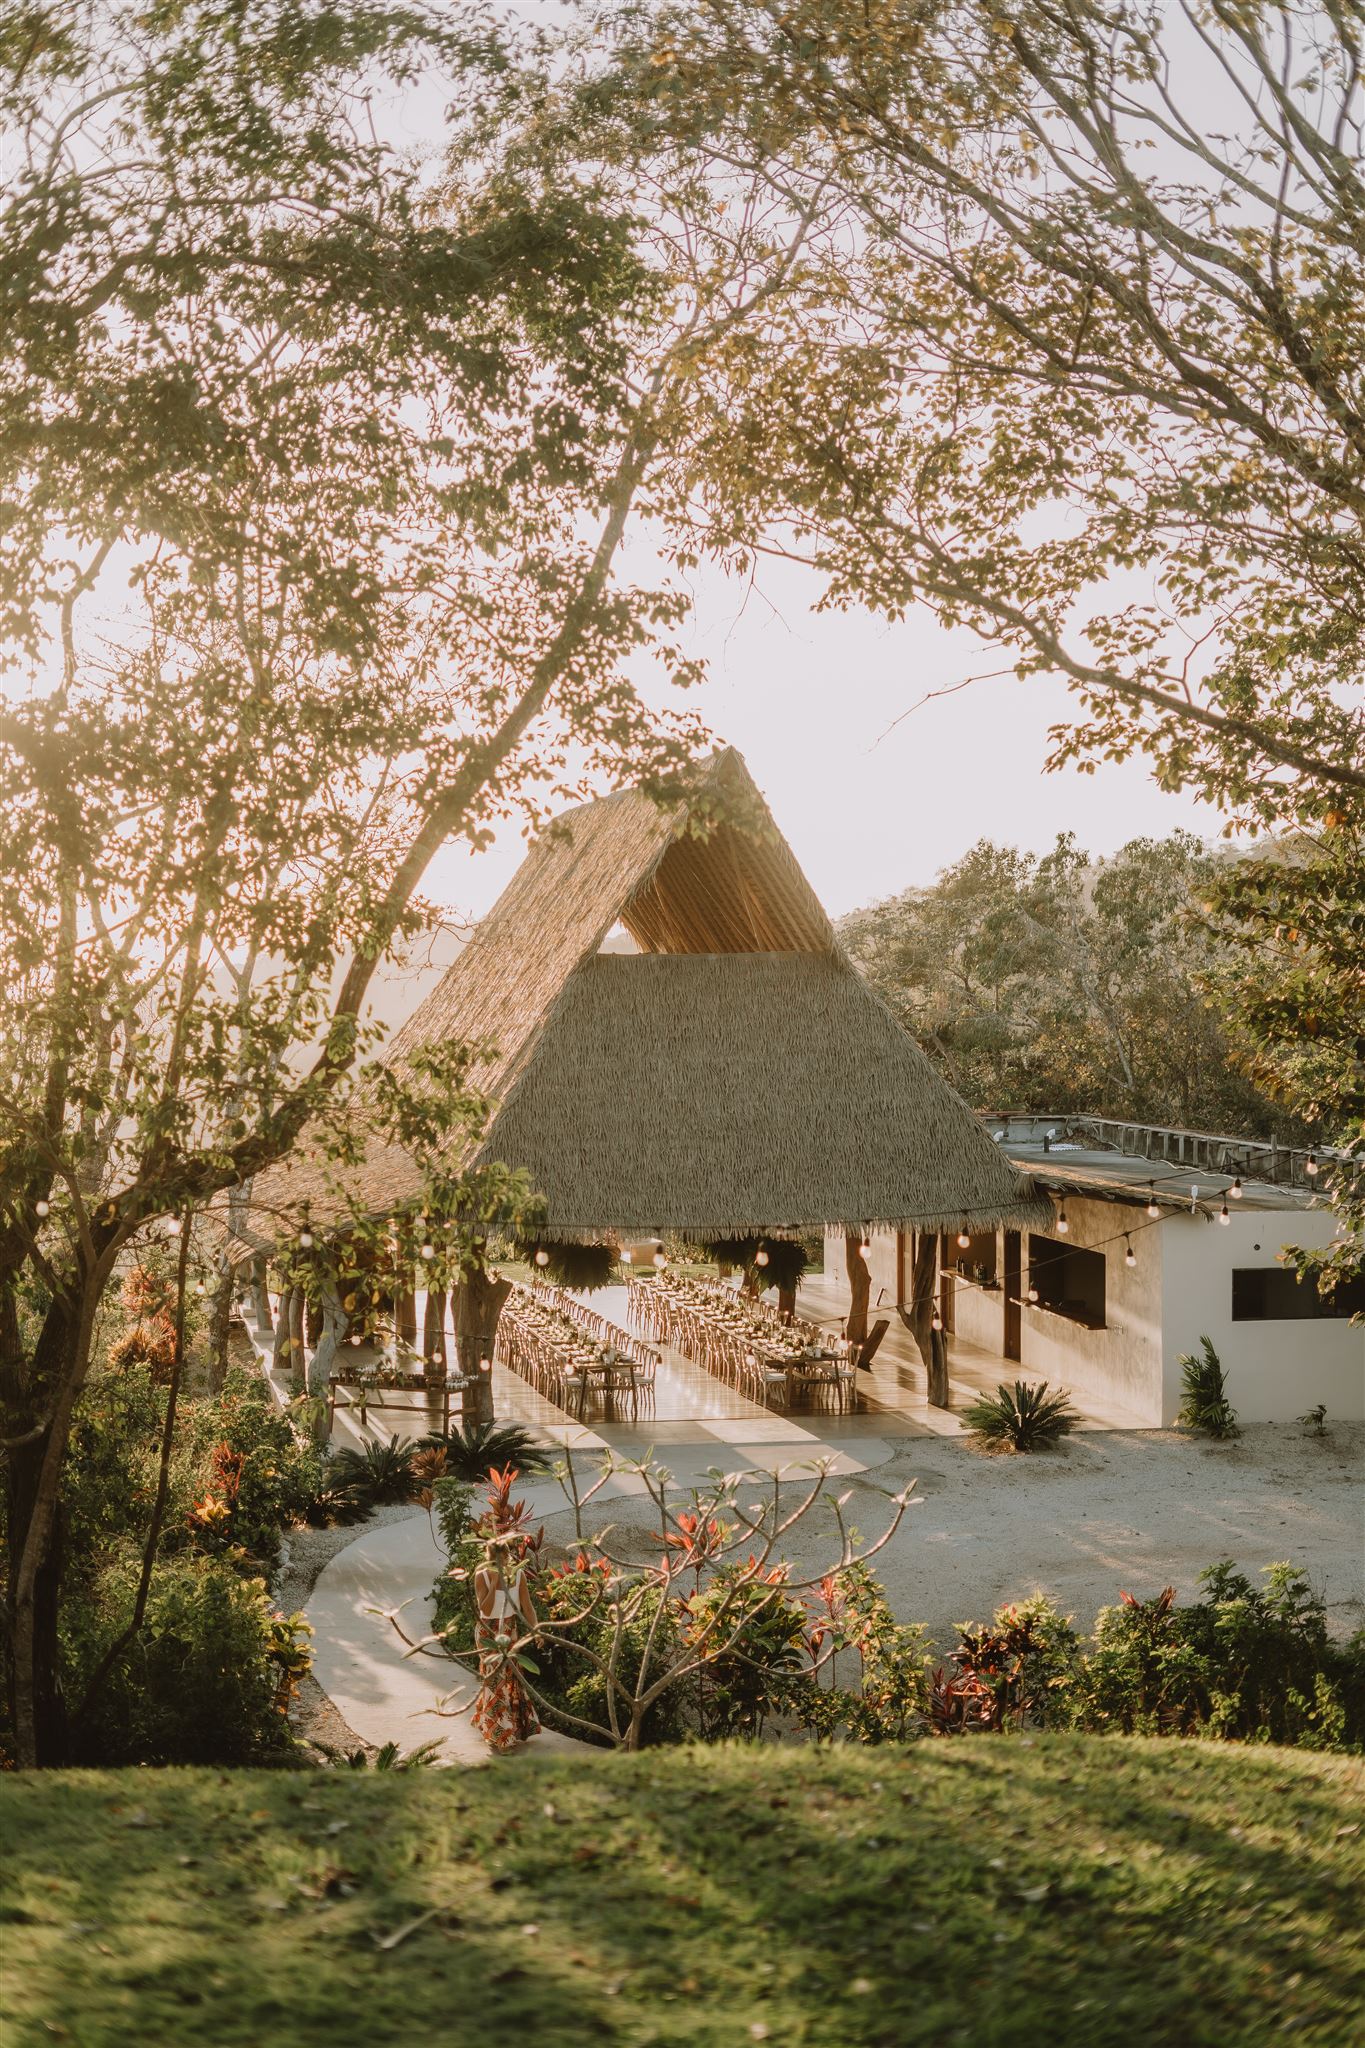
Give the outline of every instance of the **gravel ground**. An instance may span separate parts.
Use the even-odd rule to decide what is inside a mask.
[[[313,1528],[301,1525],[289,1530],[284,1540],[283,1560],[273,1589],[276,1604],[286,1615],[304,1608],[326,1563],[368,1529],[412,1516],[412,1506],[400,1505],[375,1508],[363,1523],[340,1527]],[[312,1677],[303,1679],[288,1718],[296,1736],[323,1749],[349,1753],[361,1748],[374,1752],[349,1726],[328,1696]]]
[[[1099,1607],[1116,1601],[1120,1588],[1148,1596],[1170,1582],[1182,1599],[1194,1595],[1200,1570],[1226,1556],[1254,1576],[1264,1564],[1286,1559],[1304,1567],[1326,1597],[1332,1631],[1345,1635],[1365,1623],[1365,1425],[1336,1425],[1320,1440],[1292,1426],[1257,1425],[1227,1444],[1195,1440],[1174,1432],[1088,1433],[1071,1438],[1057,1451],[1024,1457],[984,1455],[963,1440],[899,1440],[890,1460],[853,1479],[831,1482],[853,1494],[845,1511],[869,1541],[885,1523],[885,1496],[915,1480],[923,1504],[912,1508],[874,1566],[899,1618],[925,1622],[941,1652],[952,1646],[960,1622],[986,1618],[998,1605],[1042,1589],[1087,1629]],[[813,1575],[833,1562],[833,1519],[814,1512],[789,1535],[785,1552],[802,1575]],[[635,1501],[618,1501],[599,1518],[620,1525],[623,1551],[643,1555],[646,1512]],[[551,1539],[569,1540],[568,1516],[554,1515],[545,1522]]]

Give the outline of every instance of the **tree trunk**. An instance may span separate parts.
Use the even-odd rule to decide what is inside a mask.
[[[308,1395],[315,1397],[328,1395],[330,1375],[334,1367],[339,1347],[346,1334],[348,1320],[333,1281],[329,1279],[322,1283],[319,1304],[322,1327],[318,1343],[307,1366],[306,1383]]]
[[[939,1239],[936,1232],[917,1232],[912,1265],[911,1296],[906,1318],[926,1369],[929,1404],[945,1410],[949,1405],[946,1340],[942,1331],[933,1329],[938,1269]]]
[[[271,1363],[272,1369],[278,1372],[292,1372],[291,1344],[292,1330],[292,1310],[296,1290],[286,1282],[282,1289],[279,1301],[277,1318],[274,1325]]]
[[[113,1264],[114,1251],[108,1242],[98,1248],[94,1275],[84,1274],[81,1299],[59,1297],[50,1304],[26,1370],[15,1299],[8,1289],[0,1293],[0,1390],[5,1435],[12,1438],[42,1428],[30,1441],[10,1445],[7,1454],[9,1576],[7,1594],[8,1687],[13,1720],[15,1759],[21,1769],[63,1763],[67,1746],[67,1721],[59,1670],[58,1621],[64,1522],[61,1482],[74,1411],[88,1368],[95,1310]]]
[[[409,1288],[396,1293],[394,1316],[395,1342],[398,1347],[416,1348],[417,1332],[415,1293]]]
[[[428,1290],[425,1303],[423,1330],[423,1355],[426,1369],[430,1375],[443,1375],[447,1362],[445,1331],[448,1296],[445,1291]]]
[[[8,1688],[11,1724],[17,1728],[31,1717],[33,1747],[27,1755],[21,1745],[18,1758],[21,1767],[52,1767],[65,1761],[67,1714],[60,1679],[58,1649],[58,1605],[63,1549],[63,1517],[58,1513],[36,1578],[27,1629],[17,1614],[10,1614],[11,1653]],[[7,1530],[16,1555],[29,1529],[47,1442],[46,1435],[7,1454]]]
[[[490,1422],[494,1419],[492,1393],[492,1357],[500,1311],[512,1289],[510,1281],[492,1276],[482,1265],[466,1274],[456,1296],[455,1343],[461,1373],[475,1376],[478,1384],[466,1393],[463,1412],[465,1422]]]
[[[848,1232],[845,1239],[846,1267],[850,1290],[850,1304],[845,1324],[845,1333],[851,1343],[861,1345],[867,1338],[870,1295],[870,1270],[860,1251],[862,1240],[860,1233]]]
[[[210,1393],[215,1396],[221,1392],[227,1372],[229,1332],[236,1276],[231,1265],[225,1264],[219,1274],[212,1294],[208,1333],[208,1376]]]
[[[289,1391],[296,1396],[304,1392],[306,1381],[305,1298],[302,1288],[294,1288],[289,1306]]]
[[[263,1340],[271,1338],[273,1334],[273,1327],[267,1278],[267,1261],[262,1255],[251,1262],[250,1276],[253,1311],[259,1337]]]

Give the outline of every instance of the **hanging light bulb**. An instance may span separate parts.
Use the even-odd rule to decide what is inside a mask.
[[[202,1278],[195,1284],[195,1291],[197,1295],[202,1296],[206,1295],[208,1291],[207,1282]]]
[[[348,1342],[353,1346],[359,1346],[362,1341],[361,1333],[352,1331],[349,1335]]]
[[[941,1313],[936,1307],[932,1317],[932,1329],[940,1332],[943,1328],[943,1323]]]
[[[1125,1235],[1125,1265],[1130,1268],[1135,1267],[1137,1262],[1135,1253],[1131,1244],[1131,1239]]]
[[[50,1205],[45,1199],[40,1199],[34,1204],[35,1214],[40,1218],[46,1218],[50,1212]]]
[[[1226,1226],[1230,1224],[1230,1213],[1225,1196],[1220,1210],[1218,1220],[1220,1224]]]
[[[1315,1152],[1310,1150],[1305,1161],[1305,1170],[1310,1176],[1314,1176],[1318,1173],[1319,1167]]]
[[[859,1256],[866,1262],[870,1262],[871,1252],[871,1244],[865,1237],[859,1245]]]
[[[766,1267],[770,1261],[770,1256],[766,1248],[760,1246],[755,1255],[755,1265],[759,1267]]]
[[[549,1255],[547,1250],[543,1246],[536,1249],[534,1256],[534,1261],[537,1266],[543,1268],[549,1265]]]
[[[964,1219],[957,1235],[956,1241],[959,1248],[966,1249],[970,1247],[970,1236]]]
[[[653,1263],[656,1269],[663,1270],[668,1264],[667,1256],[661,1245],[653,1254]]]
[[[1068,1234],[1070,1227],[1063,1203],[1059,1210],[1056,1222],[1056,1228],[1059,1234],[1064,1235]]]
[[[1154,1182],[1149,1182],[1149,1198],[1146,1208],[1147,1215],[1152,1218],[1157,1218],[1160,1214],[1160,1208],[1155,1196]]]
[[[1239,1176],[1235,1178],[1228,1191],[1230,1198],[1240,1200],[1243,1196],[1243,1187]]]
[[[312,1232],[305,1228],[299,1234],[298,1243],[302,1249],[307,1250],[312,1248],[315,1241]]]
[[[1030,1304],[1036,1304],[1039,1299],[1039,1294],[1037,1288],[1031,1285],[1027,1291],[1027,1298]]]

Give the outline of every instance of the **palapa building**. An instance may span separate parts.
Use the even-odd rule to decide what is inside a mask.
[[[545,1240],[623,1243],[672,1234],[694,1243],[755,1234],[921,1232],[1047,1223],[1053,1208],[1018,1171],[854,969],[738,754],[727,749],[702,766],[687,799],[668,809],[632,789],[577,807],[552,822],[454,964],[390,1042],[390,1062],[442,1041],[490,1047],[469,1078],[498,1104],[478,1156],[525,1168],[545,1200]],[[379,1146],[346,1176],[353,1196],[369,1214],[392,1213],[421,1200],[422,1170],[399,1148]],[[270,1175],[270,1199],[281,1205],[303,1193],[327,1207],[307,1155]]]

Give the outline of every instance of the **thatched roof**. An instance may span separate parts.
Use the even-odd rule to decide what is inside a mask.
[[[596,956],[574,972],[494,1124],[489,1154],[526,1166],[548,1201],[547,1238],[675,1232],[700,1239],[836,1223],[957,1228],[959,1221],[1039,1220],[1013,1169],[884,1006],[836,953]]]
[[[668,1229],[696,1237],[829,1223],[954,1224],[960,1219],[1036,1221],[1044,1210],[977,1121],[853,969],[737,753],[726,751],[703,766],[691,796],[670,811],[632,790],[566,812],[540,840],[459,958],[393,1039],[390,1060],[444,1040],[491,1045],[470,1079],[500,1103],[482,1154],[528,1168],[549,1205],[548,1234],[569,1239]],[[397,1147],[371,1146],[363,1166],[346,1174],[365,1208],[376,1214],[419,1198],[420,1172]],[[262,1179],[261,1199],[281,1205],[306,1194],[319,1217],[329,1209],[326,1181],[304,1153]],[[603,940],[621,924],[641,950],[638,955],[602,954]]]

